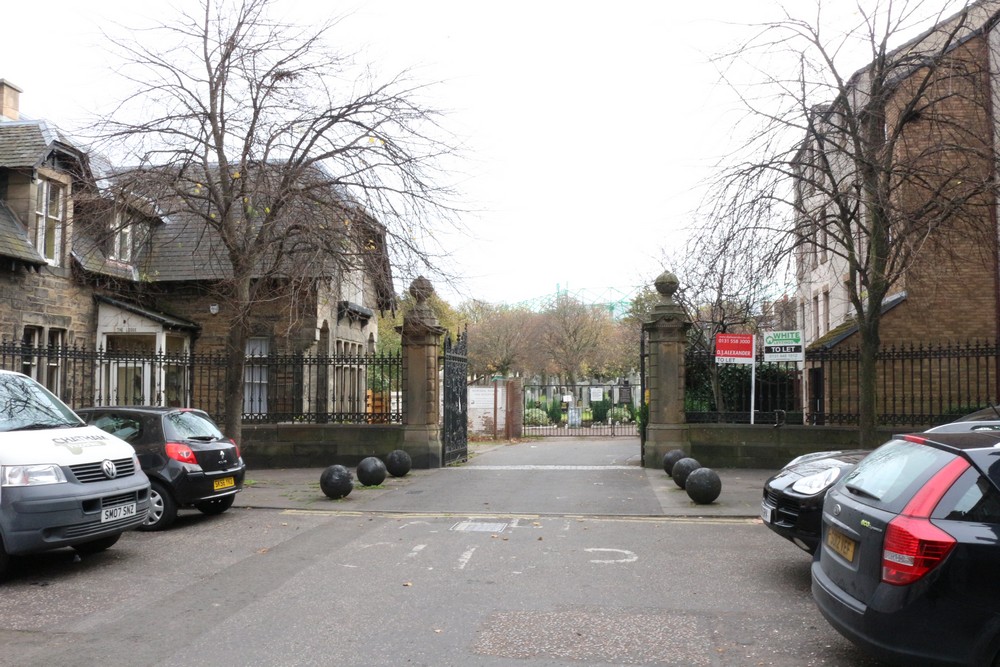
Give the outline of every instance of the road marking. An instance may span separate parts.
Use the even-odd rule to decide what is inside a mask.
[[[467,550],[459,557],[458,562],[458,569],[464,569],[470,560],[473,554],[477,547],[472,547]]]
[[[408,558],[412,558],[417,556],[422,550],[426,548],[427,544],[423,544],[419,545],[415,545],[412,549],[407,555]]]
[[[452,467],[445,468],[448,470],[485,470],[489,471],[516,470],[545,470],[568,471],[588,471],[611,470],[634,470],[639,471],[644,469],[635,464],[634,466],[628,465],[468,465],[470,466]]]
[[[429,511],[420,513],[410,512],[339,510],[285,509],[279,511],[282,515],[318,516],[351,518],[370,516],[390,519],[415,518],[441,518],[450,519],[461,518],[469,520],[484,519],[498,520],[496,519],[514,520],[521,519],[537,521],[543,519],[560,519],[564,518],[600,522],[629,523],[678,523],[704,525],[728,524],[733,525],[752,525],[761,523],[759,516],[731,516],[727,517],[646,515],[624,516],[569,514],[557,513],[549,514],[484,513],[438,512]]]
[[[590,553],[596,553],[598,552],[623,554],[624,558],[605,560],[597,560],[599,559],[590,560],[591,563],[604,564],[630,563],[636,561],[639,557],[633,552],[628,550],[608,548],[588,548],[583,551]]]

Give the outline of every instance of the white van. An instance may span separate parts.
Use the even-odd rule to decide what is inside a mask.
[[[149,509],[149,480],[140,468],[133,447],[96,427],[88,426],[69,408],[40,384],[20,373],[0,371],[0,577],[5,572],[11,555],[29,554],[64,547],[72,547],[81,554],[96,553],[113,545],[125,531],[141,525]]]

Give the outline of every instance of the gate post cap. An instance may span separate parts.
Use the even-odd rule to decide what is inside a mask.
[[[654,282],[654,286],[657,292],[668,302],[672,302],[673,296],[679,288],[679,280],[673,273],[666,271],[658,276]]]
[[[418,304],[425,302],[434,294],[434,289],[430,281],[423,276],[419,276],[413,280],[409,288],[409,292],[414,298]]]

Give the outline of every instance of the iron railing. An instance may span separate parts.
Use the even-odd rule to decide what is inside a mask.
[[[996,342],[975,341],[964,343],[885,345],[876,356],[876,380],[877,424],[888,426],[927,426],[951,421],[959,416],[997,402],[1000,391],[998,368],[1000,345]],[[764,363],[762,355],[757,358],[754,422],[759,423],[800,423],[822,425],[856,425],[859,421],[859,401],[860,351],[856,348],[806,351],[806,362]],[[718,367],[719,381],[725,404],[725,411],[717,410],[707,359],[690,354],[687,361],[686,416],[689,422],[715,422],[748,423],[750,419],[750,370],[748,365],[727,365]]]
[[[220,421],[225,413],[225,389],[231,368],[223,354],[178,354],[93,350],[70,346],[34,347],[15,342],[0,341],[0,368],[22,372],[44,384],[72,408],[100,405],[154,405],[201,408]],[[362,356],[347,355],[327,356],[288,355],[247,356],[244,370],[243,420],[257,423],[340,423],[367,424],[402,423],[402,354]]]

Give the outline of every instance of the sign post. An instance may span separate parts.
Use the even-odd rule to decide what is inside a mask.
[[[750,424],[754,425],[755,401],[755,338],[753,334],[732,334],[718,333],[715,340],[715,359],[717,364],[725,363],[746,364],[751,364]]]

